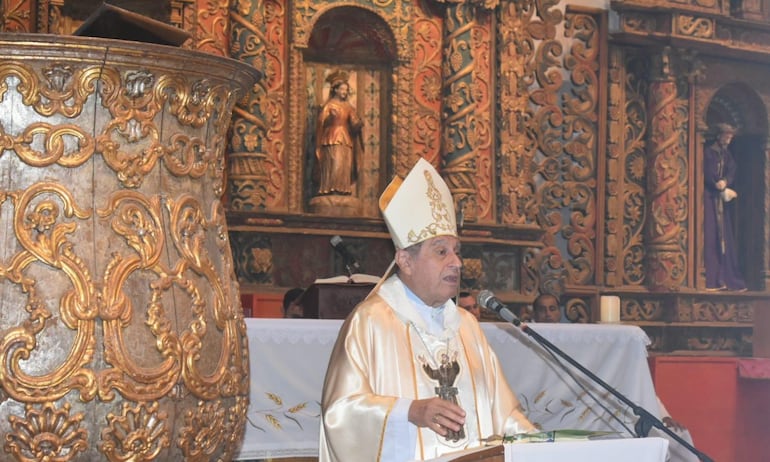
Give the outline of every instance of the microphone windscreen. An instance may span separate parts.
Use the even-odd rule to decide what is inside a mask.
[[[483,290],[478,294],[477,299],[477,301],[479,305],[484,307],[489,308],[488,303],[491,299],[495,298],[494,294],[491,291],[487,290]]]

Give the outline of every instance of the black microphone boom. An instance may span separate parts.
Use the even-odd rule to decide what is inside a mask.
[[[521,320],[498,299],[494,295],[490,290],[483,290],[478,294],[477,299],[478,304],[488,309],[497,313],[505,320],[517,326],[521,324]]]
[[[484,290],[479,293],[477,300],[478,304],[498,313],[504,319],[521,328],[521,330],[534,339],[537,343],[548,351],[559,356],[629,407],[639,417],[635,425],[637,437],[646,437],[653,426],[679,443],[703,462],[714,462],[711,458],[687,442],[663,424],[661,420],[657,418],[644,408],[636,404],[624,395],[605,382],[573,358],[546,339],[526,324],[522,324],[519,318],[488,290]]]
[[[341,236],[337,235],[330,239],[330,244],[338,254],[342,257],[349,275],[362,272],[361,266],[356,259],[343,242]]]

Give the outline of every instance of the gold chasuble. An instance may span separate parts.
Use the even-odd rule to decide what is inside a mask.
[[[376,293],[361,303],[345,321],[332,353],[324,387],[319,461],[380,461],[387,420],[398,398],[423,399],[439,396],[455,401],[466,411],[466,421],[462,430],[443,437],[428,428],[417,428],[417,441],[413,451],[402,456],[404,461],[429,459],[451,452],[479,446],[482,438],[497,435],[532,432],[536,430],[522,413],[517,399],[507,383],[497,358],[487,341],[477,321],[470,313],[458,309],[450,299],[443,308],[444,331],[439,333],[429,333],[426,323],[409,299],[399,276],[391,276]]]

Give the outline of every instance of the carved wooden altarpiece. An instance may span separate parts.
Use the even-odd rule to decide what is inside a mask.
[[[231,129],[227,208],[239,278],[245,291],[282,290],[343,272],[343,266],[328,244],[330,236],[342,234],[369,272],[380,273],[388,264],[393,251],[374,199],[393,175],[404,174],[420,155],[440,169],[463,212],[464,284],[491,289],[510,303],[528,304],[539,291],[558,294],[572,322],[595,320],[600,294],[621,295],[623,321],[641,324],[652,335],[655,351],[732,354],[751,351],[752,311],[765,302],[770,273],[770,176],[767,157],[770,43],[766,2],[702,0],[629,0],[609,2],[616,21],[609,25],[607,11],[554,0],[481,1],[271,0],[175,0],[156,10],[170,22],[194,33],[191,47],[238,58],[263,71],[265,78],[238,110]],[[312,195],[309,128],[324,90],[320,76],[332,68],[354,72],[357,107],[367,122],[367,149],[356,194],[362,208],[356,217],[314,213],[308,205]],[[751,291],[743,294],[705,292],[702,251],[702,151],[713,123],[731,122],[741,129],[733,147],[740,151],[742,208],[738,212],[741,266]],[[71,5],[65,1],[3,0],[5,30],[61,31],[76,21],[61,13]]]
[[[682,349],[738,353],[750,350],[751,307],[763,301],[767,260],[760,252],[742,264],[751,272],[751,294],[703,294],[702,258],[699,252],[702,182],[697,174],[708,125],[742,112],[746,118],[767,118],[751,95],[764,93],[752,84],[719,90],[717,76],[704,71],[704,65],[721,62],[736,48],[747,66],[764,59],[762,27],[739,29],[756,13],[748,4],[729,12],[721,2],[612,2],[622,22],[611,31],[605,11],[570,6],[569,2],[367,2],[235,2],[232,50],[250,59],[268,75],[261,96],[251,102],[249,115],[236,119],[230,167],[230,214],[240,274],[246,284],[290,287],[342,270],[325,240],[336,233],[348,237],[369,272],[382,272],[389,261],[389,242],[372,201],[378,194],[377,187],[365,200],[360,219],[309,214],[307,128],[316,101],[317,73],[335,66],[378,74],[367,88],[356,88],[359,99],[370,88],[378,95],[366,111],[374,120],[369,136],[376,155],[371,156],[370,184],[382,188],[391,176],[404,173],[419,154],[439,167],[463,212],[464,282],[467,286],[491,288],[511,302],[526,303],[543,290],[559,295],[570,319],[579,323],[595,319],[599,294],[616,292],[623,298],[623,320],[647,326],[659,351]],[[748,235],[764,238],[770,229],[764,212],[745,227]],[[764,188],[765,160],[751,165],[751,188]],[[756,123],[752,147],[757,150],[766,135]],[[746,195],[766,209],[767,200],[749,190]],[[720,44],[722,52],[702,54],[707,44]],[[682,307],[700,306],[695,317]],[[348,36],[333,35],[335,30],[352,31]],[[712,329],[701,338],[700,327]]]

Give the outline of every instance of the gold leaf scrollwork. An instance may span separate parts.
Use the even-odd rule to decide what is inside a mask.
[[[174,333],[161,301],[164,295],[175,279],[161,268],[159,262],[165,239],[162,229],[160,197],[148,198],[134,191],[121,191],[112,195],[107,206],[97,212],[101,218],[111,218],[110,224],[114,232],[124,238],[127,245],[135,251],[136,255],[124,255],[114,251],[104,276],[101,298],[104,302],[100,314],[103,321],[105,353],[105,360],[114,367],[100,372],[99,379],[99,393],[103,400],[113,399],[113,389],[118,389],[125,397],[135,400],[157,399],[172,391],[181,373],[182,354],[179,339]],[[142,367],[134,360],[130,346],[124,342],[123,327],[135,314],[132,310],[131,299],[125,292],[126,283],[132,275],[141,271],[154,273],[158,276],[150,285],[151,298],[147,311],[147,324],[156,341],[157,348],[163,359],[158,365]]]
[[[70,65],[55,63],[43,69],[43,74],[48,85],[39,87],[39,94],[34,96],[38,100],[34,105],[35,110],[43,116],[50,116],[58,113],[70,118],[80,115],[89,96],[95,92],[96,83],[101,72],[99,66],[89,66],[82,69],[73,70]]]
[[[413,243],[423,240],[427,237],[434,236],[441,231],[451,231],[453,228],[452,218],[442,199],[441,193],[435,185],[429,172],[425,171],[424,174],[427,185],[426,195],[429,202],[433,221],[420,230],[410,230],[408,234],[408,241]]]
[[[73,217],[81,219],[90,218],[90,212],[77,206],[74,198],[70,191],[60,184],[52,182],[39,182],[24,191],[19,198],[16,207],[14,222],[14,228],[21,245],[39,259],[47,264],[59,269],[68,264],[76,264],[74,260],[66,260],[71,257],[71,245],[66,241],[65,236],[74,232],[77,227],[77,223],[58,223],[60,212],[65,217]],[[61,200],[62,210],[54,200],[48,199],[41,200],[31,211],[29,209],[34,199],[42,195],[52,195],[57,197]]]
[[[703,301],[698,301],[693,304],[693,320],[700,322],[722,322],[735,321],[737,318],[737,304],[729,302]]]
[[[99,77],[101,69],[97,66],[89,66],[75,71],[68,64],[54,63],[42,70],[45,83],[28,67],[18,62],[8,61],[0,65],[0,97],[4,97],[9,87],[8,82],[13,78],[18,80],[15,89],[22,95],[22,103],[26,106],[32,107],[38,114],[48,117],[57,114],[70,118],[80,115],[87,99],[95,90],[95,82]]]
[[[39,410],[29,404],[25,406],[25,418],[13,415],[9,416],[12,432],[5,435],[6,442],[4,449],[15,457],[15,460],[23,462],[48,461],[68,461],[76,459],[77,453],[87,450],[87,430],[79,427],[85,415],[81,413],[70,415],[71,407],[70,403],[64,403],[62,408],[57,409],[53,403],[47,402]]]
[[[233,452],[240,447],[244,437],[244,431],[247,420],[247,413],[249,402],[248,398],[244,396],[237,396],[234,405],[226,411],[227,418],[226,427],[224,433],[225,437],[231,442],[231,449]],[[235,458],[233,454],[224,455],[223,460],[231,460]]]
[[[163,152],[162,147],[159,142],[159,131],[154,119],[162,107],[162,100],[155,91],[151,91],[156,79],[152,74],[146,71],[127,71],[124,86],[120,86],[120,75],[116,70],[105,69],[102,78],[102,93],[103,103],[108,109],[112,117],[96,140],[97,150],[101,153],[106,163],[117,173],[118,179],[128,187],[138,187],[142,182],[144,177],[153,169]],[[133,147],[129,150],[121,150],[122,145],[117,139]]]
[[[121,191],[112,195],[108,206],[98,212],[101,217],[112,217],[111,226],[114,231],[125,239],[128,245],[134,249],[141,259],[133,267],[149,268],[156,264],[160,256],[164,241],[164,236],[162,226],[160,201],[158,197],[150,198],[132,191]],[[124,277],[119,274],[117,282]],[[115,273],[114,268],[110,273]]]
[[[29,295],[27,308],[31,321],[6,331],[0,343],[0,360],[4,366],[0,370],[0,378],[7,393],[18,401],[40,403],[60,398],[73,389],[80,389],[82,401],[89,401],[96,395],[93,371],[84,368],[94,355],[96,306],[95,298],[90,285],[91,277],[86,265],[75,252],[73,245],[65,236],[76,231],[78,225],[75,221],[63,222],[64,218],[86,219],[91,214],[77,207],[70,191],[58,183],[40,182],[21,193],[8,194],[15,201],[14,228],[16,238],[25,250],[16,255],[7,271],[0,275],[26,289]],[[37,261],[59,270],[70,279],[73,288],[64,294],[59,301],[59,319],[69,328],[76,331],[69,354],[61,364],[40,375],[30,374],[22,365],[37,347],[37,336],[44,328],[42,321],[51,317],[34,286],[36,281],[25,274],[25,269]]]
[[[170,445],[169,429],[167,424],[168,414],[162,411],[158,411],[158,403],[154,402],[149,404],[141,403],[133,407],[128,403],[123,402],[121,415],[115,415],[111,413],[107,415],[108,426],[101,433],[102,442],[99,448],[110,462],[140,462],[154,460],[162,449]]]
[[[236,352],[232,358],[222,356],[215,362],[217,369],[207,373],[199,369],[199,354],[203,346],[203,338],[208,330],[203,309],[205,305],[201,300],[192,306],[195,319],[190,328],[182,336],[182,346],[186,356],[183,373],[186,384],[196,396],[207,399],[213,399],[220,396],[220,392],[226,394],[237,393],[244,371],[230,364],[228,360],[235,362],[235,366],[242,365],[245,355],[241,354],[235,342],[239,336],[235,321],[238,307],[231,306],[235,295],[224,289],[224,284],[208,253],[205,239],[209,228],[213,226],[221,227],[224,215],[219,211],[221,204],[217,201],[213,208],[211,221],[207,220],[198,201],[190,195],[183,195],[179,198],[167,201],[171,222],[171,238],[182,259],[177,268],[179,276],[188,269],[202,276],[208,286],[203,293],[210,294],[213,305],[211,310],[218,327],[222,330],[222,343],[221,352]],[[190,280],[183,287],[188,286],[197,299],[202,291]],[[217,245],[220,249],[223,243],[221,235]]]
[[[661,301],[652,299],[646,300],[624,299],[623,298],[622,315],[622,319],[625,321],[658,321],[663,319],[664,310]]]
[[[248,402],[248,357],[246,328],[238,307],[237,284],[229,253],[224,209],[220,201],[228,121],[238,86],[248,86],[252,80],[233,68],[221,69],[204,56],[146,51],[137,55],[136,48],[71,42],[63,54],[52,50],[58,45],[26,37],[16,51],[6,40],[11,59],[0,62],[0,101],[6,116],[0,126],[0,157],[8,169],[10,185],[0,191],[0,207],[6,220],[5,251],[0,258],[4,326],[0,332],[0,403],[13,410],[0,434],[4,456],[13,460],[63,462],[82,460],[136,461],[185,458],[177,444],[185,411],[192,409],[186,449],[193,460],[231,460],[242,436]],[[193,234],[188,239],[173,235],[171,220],[181,221]],[[172,216],[172,203],[183,203],[176,216]],[[181,190],[201,203],[178,197]],[[210,409],[200,399],[217,401]]]
[[[199,178],[204,175],[209,165],[215,163],[212,154],[208,151],[204,141],[198,138],[192,138],[186,135],[180,133],[175,134],[171,137],[170,146],[165,156],[165,162],[170,172],[177,176],[189,176],[192,178]]]
[[[194,82],[188,92],[187,86],[184,82],[180,82],[177,89],[169,99],[169,103],[171,112],[176,115],[180,123],[196,127],[200,127],[204,125],[215,112],[218,102],[218,92],[213,91],[212,85],[210,81],[204,79]]]
[[[223,192],[225,138],[230,110],[235,100],[236,92],[227,90],[223,85],[215,85],[207,79],[201,79],[191,84],[180,77],[164,75],[158,78],[148,71],[141,70],[126,72],[122,87],[119,73],[113,70],[105,69],[102,88],[103,103],[110,111],[112,118],[95,140],[96,151],[100,152],[108,166],[117,172],[118,179],[127,187],[134,188],[141,185],[146,175],[163,159],[170,172],[177,176],[201,177],[210,170],[216,195]],[[179,124],[199,128],[209,125],[210,147],[202,139],[186,134],[173,134],[168,142],[160,139],[160,129],[155,119],[167,102],[168,113],[174,116]]]
[[[225,412],[220,402],[214,401],[212,402],[199,402],[198,407],[185,413],[184,418],[184,426],[180,432],[177,443],[188,461],[195,462],[202,462],[209,461],[211,456],[225,437],[224,432],[230,428],[225,425]]]
[[[213,272],[213,266],[208,255],[204,241],[206,236],[207,222],[205,215],[197,199],[189,195],[183,195],[176,199],[168,201],[172,220],[174,244],[187,263],[192,265],[193,269],[201,273]]]
[[[12,147],[22,161],[33,167],[45,167],[55,164],[70,168],[80,166],[90,159],[95,149],[95,140],[76,125],[64,124],[55,126],[42,122],[28,124],[21,136],[12,139],[12,143],[3,143],[8,147]],[[45,148],[41,151],[36,151],[31,147],[39,136],[43,138],[39,144]],[[77,146],[76,150],[70,152],[69,146]],[[3,140],[9,139],[3,136]]]

